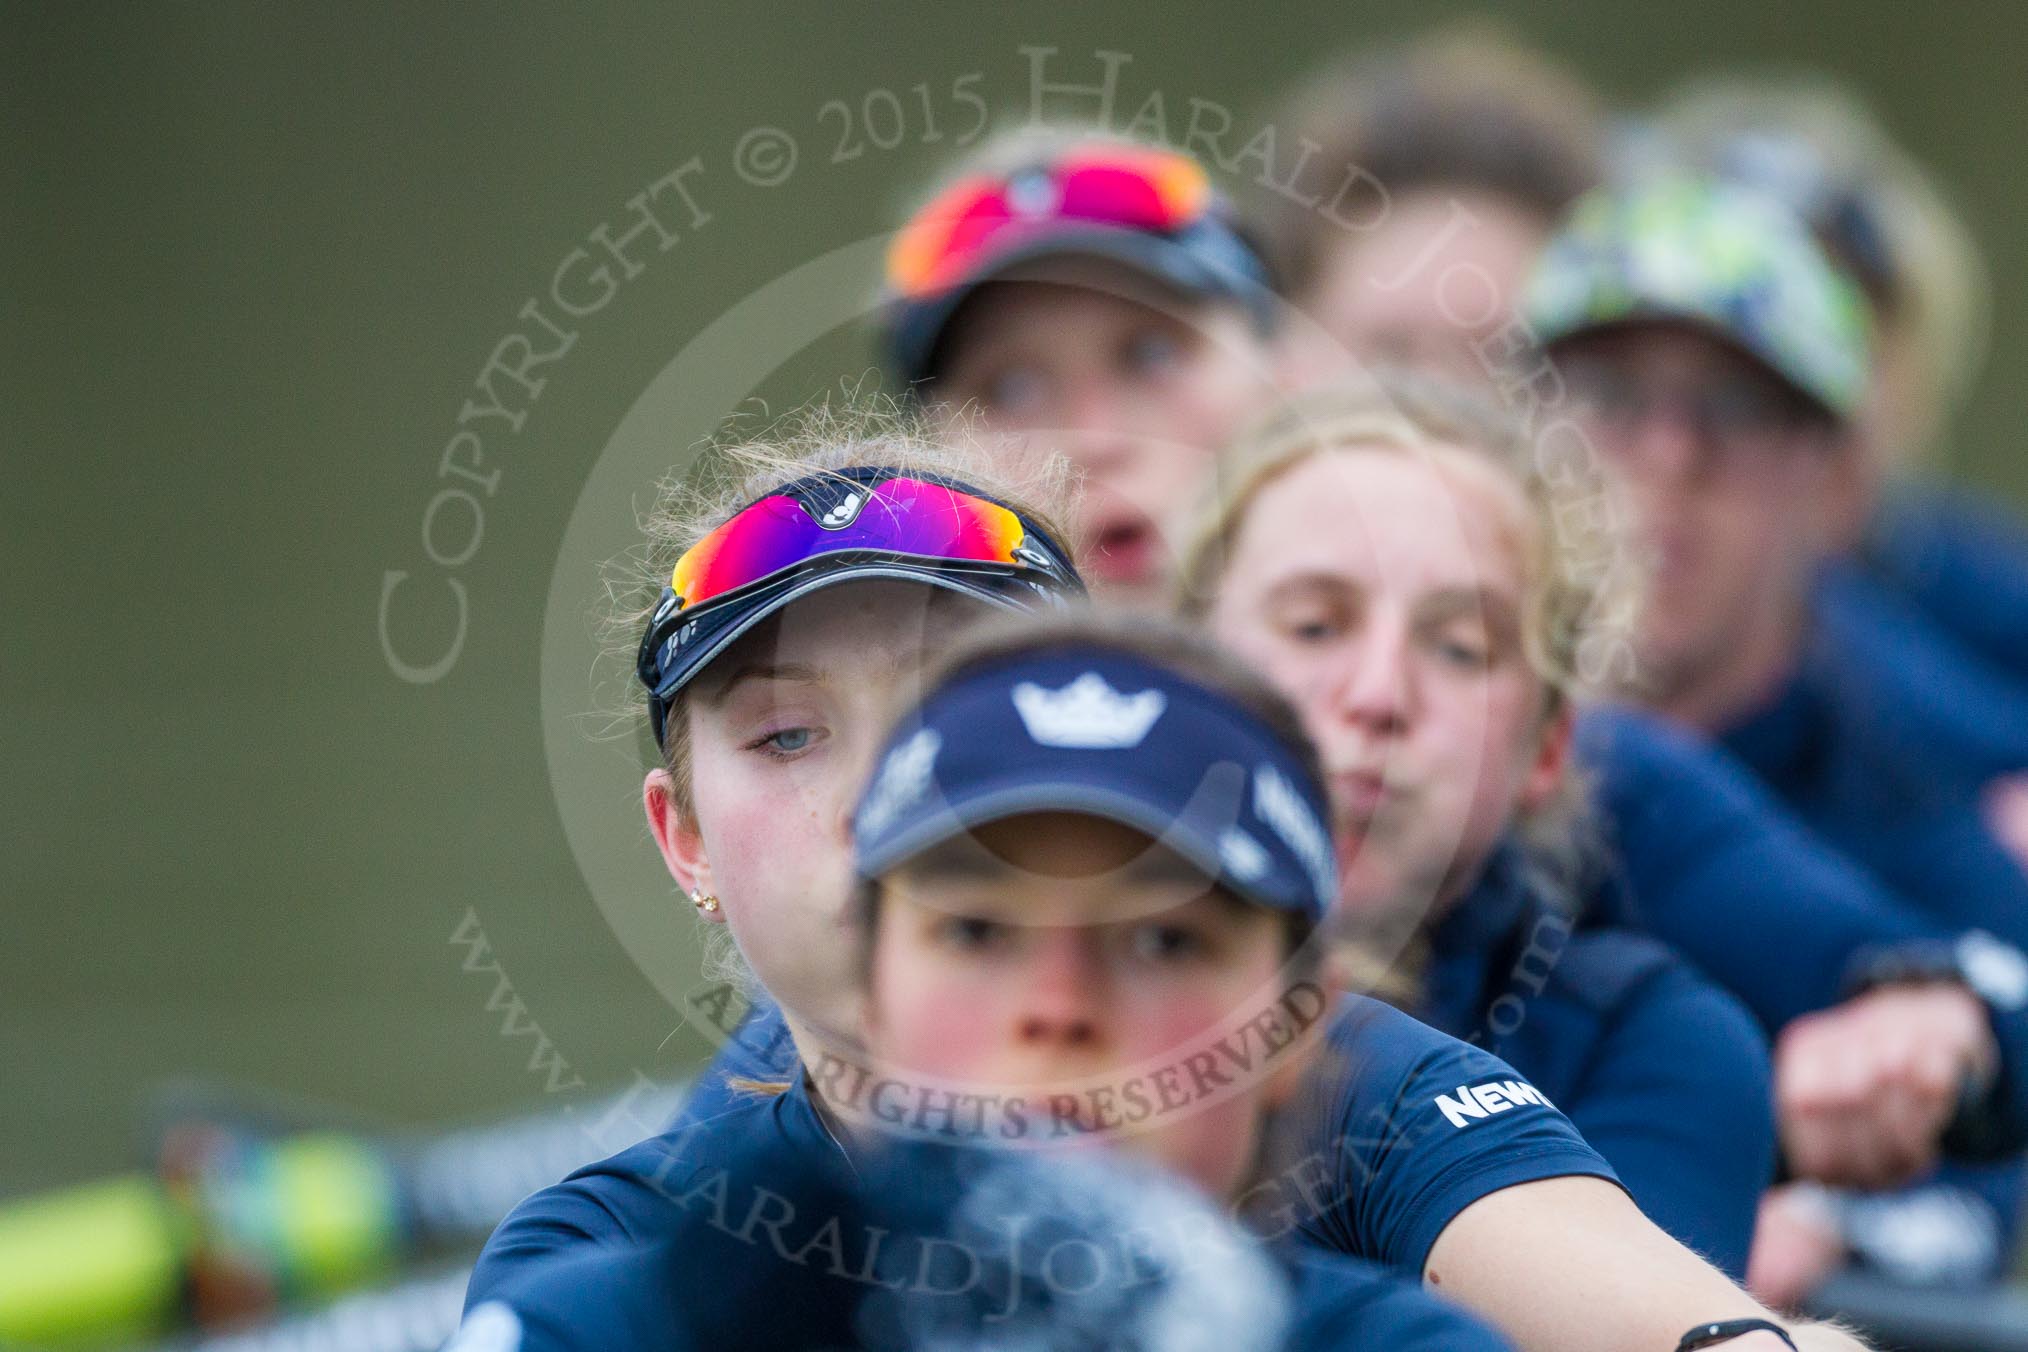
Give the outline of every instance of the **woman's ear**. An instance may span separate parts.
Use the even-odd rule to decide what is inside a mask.
[[[685,891],[693,895],[711,895],[713,891],[709,861],[696,821],[679,803],[673,776],[665,767],[649,771],[643,783],[643,803],[649,827],[670,874]],[[700,916],[709,921],[723,923],[723,909],[698,907]]]
[[[1532,764],[1527,769],[1521,783],[1518,805],[1524,810],[1531,810],[1550,800],[1563,783],[1568,773],[1574,734],[1575,714],[1569,700],[1560,701],[1558,709],[1546,719],[1538,740]]]

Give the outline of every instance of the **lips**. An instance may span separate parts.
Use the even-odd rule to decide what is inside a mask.
[[[1356,821],[1369,821],[1385,808],[1398,806],[1412,795],[1412,790],[1398,778],[1391,778],[1382,770],[1369,768],[1333,772],[1330,777],[1330,786],[1334,801],[1342,814]]]
[[[1154,574],[1159,541],[1151,523],[1143,517],[1120,515],[1095,523],[1087,570],[1098,580],[1109,583],[1134,583],[1146,580]]]

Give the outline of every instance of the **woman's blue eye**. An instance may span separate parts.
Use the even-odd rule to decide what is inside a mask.
[[[813,738],[813,730],[807,727],[793,727],[779,730],[768,735],[762,739],[763,744],[774,750],[782,752],[796,752],[807,748]]]

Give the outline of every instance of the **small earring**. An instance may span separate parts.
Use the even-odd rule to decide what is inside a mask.
[[[720,903],[718,898],[714,895],[704,893],[694,889],[690,894],[690,898],[699,912],[703,914],[714,914],[720,911]]]

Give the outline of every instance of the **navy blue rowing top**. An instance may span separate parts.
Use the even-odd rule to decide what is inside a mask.
[[[693,1233],[660,1244],[584,1253],[544,1263],[471,1310],[447,1352],[683,1352],[728,1346],[823,1350],[882,1345],[853,1327],[868,1293],[863,1286],[836,1280],[824,1270],[773,1262],[773,1255],[731,1245],[704,1226],[691,1225]],[[1499,1333],[1448,1302],[1360,1260],[1301,1247],[1283,1247],[1272,1254],[1276,1269],[1288,1284],[1291,1323],[1279,1345],[1293,1352],[1339,1348],[1349,1352],[1512,1352]],[[819,1293],[812,1300],[799,1287]]]
[[[1592,914],[1647,930],[1744,1001],[1770,1036],[1801,1014],[1834,1006],[1847,997],[1856,964],[1883,950],[1934,949],[1958,934],[1958,927],[1938,920],[1809,831],[1733,756],[1641,712],[1610,707],[1587,710],[1578,723],[1577,757],[1591,773],[1611,866]],[[1981,1136],[1993,1143],[1980,1157],[2028,1145],[2028,1008],[1995,1007],[1991,1011],[2004,1067]]]
[[[1894,607],[1848,567],[1833,567],[1821,579],[1803,659],[1787,684],[1760,709],[1725,731],[1721,740],[1811,829],[1925,914],[1952,928],[1981,928],[2018,946],[2028,943],[2028,876],[1984,826],[1980,797],[1993,776],[2028,766],[2028,691],[1995,683],[1918,617]]]
[[[1177,1345],[1176,1328],[1189,1329],[1203,1347],[1464,1349],[1497,1352],[1508,1345],[1476,1319],[1380,1267],[1283,1243],[1271,1254],[1183,1185],[1116,1168],[1116,1162],[1030,1156],[928,1143],[863,1142],[846,1149],[826,1131],[800,1079],[788,1090],[641,1144],[530,1199],[494,1238],[468,1292],[468,1317],[455,1352],[535,1352],[544,1348],[667,1349],[728,1346],[905,1348],[933,1343],[939,1331],[1027,1346]]]
[[[1736,1278],[1743,1278],[1760,1195],[1774,1176],[1776,1141],[1766,1041],[1750,1013],[1653,937],[1618,928],[1580,929],[1525,878],[1512,848],[1497,852],[1479,883],[1433,928],[1418,1013],[1437,1028],[1482,1047],[1511,1064],[1554,1101],[1609,1163],[1650,1220]]]
[[[2017,520],[1961,493],[1916,490],[1897,494],[1882,508],[1859,562],[1875,581],[2010,680],[2028,687],[2028,535]]]
[[[1348,1072],[1321,1079],[1303,1099],[1291,1131],[1299,1161],[1268,1191],[1251,1199],[1257,1208],[1283,1218],[1265,1229],[1272,1240],[1300,1230],[1329,1248],[1371,1261],[1410,1278],[1419,1277],[1436,1236],[1467,1206],[1496,1190],[1539,1179],[1585,1174],[1618,1183],[1613,1170],[1553,1105],[1504,1062],[1373,1000],[1351,996],[1335,1011],[1327,1036],[1327,1060]],[[466,1294],[468,1307],[503,1289],[539,1262],[586,1246],[657,1242],[672,1214],[651,1176],[700,1131],[716,1134],[728,1122],[745,1132],[766,1131],[786,1153],[844,1154],[811,1106],[795,1062],[761,1062],[752,1049],[779,1046],[759,1026],[781,1019],[771,1008],[755,1016],[752,1039],[728,1046],[701,1078],[693,1101],[671,1129],[524,1201],[496,1230],[480,1257]],[[725,1086],[726,1075],[790,1081],[791,1092],[763,1100]]]

